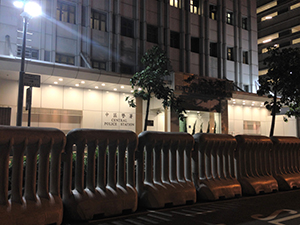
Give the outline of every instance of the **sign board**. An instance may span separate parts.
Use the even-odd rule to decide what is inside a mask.
[[[36,87],[40,87],[40,75],[36,75],[30,74],[25,73],[23,76],[23,82],[24,86]]]

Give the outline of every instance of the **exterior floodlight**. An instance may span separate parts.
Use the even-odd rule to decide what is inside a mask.
[[[42,11],[40,6],[35,2],[29,2],[25,4],[24,8],[24,12],[28,14],[28,15],[32,17],[36,17],[42,14]]]
[[[23,8],[24,4],[24,2],[22,1],[15,1],[14,0],[13,5],[18,8]]]

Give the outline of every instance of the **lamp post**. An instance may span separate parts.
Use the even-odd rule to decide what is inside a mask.
[[[24,72],[25,62],[26,38],[28,23],[31,18],[41,15],[41,8],[36,2],[23,0],[25,1],[16,1],[13,3],[15,7],[19,8],[23,8],[23,13],[22,11],[21,15],[23,18],[23,35],[22,39],[21,58],[21,66],[19,74],[18,94],[17,113],[17,118],[16,125],[21,127],[22,123],[23,103],[24,93],[24,78],[25,70]]]

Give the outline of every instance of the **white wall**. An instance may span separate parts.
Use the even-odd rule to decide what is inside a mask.
[[[32,108],[38,108],[53,109],[52,111],[53,115],[39,115],[38,122],[32,123],[32,126],[55,127],[64,130],[69,130],[75,128],[119,129],[130,130],[135,131],[135,109],[129,107],[127,102],[125,102],[125,97],[131,93],[111,92],[99,90],[92,90],[79,88],[50,85],[41,85],[41,88],[33,88],[33,93]],[[10,80],[0,80],[0,106],[8,106],[12,108],[11,125],[16,125],[17,94],[18,82]],[[55,114],[55,109],[76,110],[82,113],[82,117],[75,115],[59,115]],[[24,95],[24,108],[25,106],[25,98],[26,88],[25,86]],[[28,123],[23,121],[25,127]]]
[[[271,116],[269,111],[263,107],[255,107],[235,105],[228,105],[228,111],[229,127],[228,128],[229,134],[236,135],[243,134],[251,132],[244,130],[244,121],[253,121],[260,122],[260,130],[257,132],[252,132],[254,134],[269,136],[270,129],[271,123]],[[274,136],[297,136],[296,119],[291,117],[288,122],[284,122],[282,114],[275,117],[276,118]]]

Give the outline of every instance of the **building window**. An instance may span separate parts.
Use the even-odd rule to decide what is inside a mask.
[[[51,10],[52,6],[51,8],[52,4],[53,1],[49,0],[46,0],[46,7],[45,14],[49,17],[51,17]]]
[[[233,13],[231,12],[227,12],[226,15],[226,23],[232,25],[233,25]]]
[[[148,24],[147,27],[147,41],[153,43],[158,43],[158,27],[151,25]]]
[[[132,37],[134,37],[134,21],[130,19],[127,19],[123,17],[121,17],[121,35],[128,37],[134,38]]]
[[[39,58],[39,50],[26,47],[25,52],[25,58],[34,59],[38,60]],[[21,57],[22,48],[21,46],[17,46],[17,56],[20,57]]]
[[[50,56],[51,56],[50,51],[45,50],[44,57],[44,61],[49,61],[50,63],[51,59]]]
[[[243,17],[242,20],[242,29],[248,30],[248,18],[247,17]]]
[[[285,47],[290,45],[290,41],[286,41],[288,42],[281,43],[280,46],[281,47]]]
[[[272,13],[261,18],[261,21],[269,20],[277,16],[278,16],[278,12],[273,12],[275,13]]]
[[[249,92],[249,85],[242,85],[244,86],[244,90],[245,92]]]
[[[170,31],[170,47],[179,48],[180,48],[180,33],[174,31]]]
[[[199,50],[199,38],[193,37],[191,37],[191,52],[197,53],[201,52]]]
[[[299,7],[300,7],[300,3],[297,3],[295,4],[291,6],[290,5],[290,10],[293,10]]]
[[[218,43],[210,43],[210,56],[214,57],[218,57],[217,44]]]
[[[134,72],[134,67],[130,65],[122,63],[120,65],[120,73],[127,74],[133,74]]]
[[[195,14],[199,14],[200,16],[200,5],[199,0],[190,0],[190,12]]]
[[[68,4],[66,4],[61,2],[57,2],[57,20],[64,22],[75,24],[75,6]]]
[[[233,47],[232,49],[232,47],[228,47],[227,50],[227,60],[234,61]]]
[[[106,31],[106,15],[105,13],[101,13],[94,10],[92,10],[91,15],[91,28],[94,29],[104,31]]]
[[[92,68],[98,69],[101,70],[106,70],[106,62],[100,61],[98,61],[92,60]]]
[[[248,52],[247,51],[243,51],[243,63],[245,64],[249,64],[248,59]]]
[[[210,19],[216,20],[217,18],[217,6],[215,5],[210,5],[209,8],[209,15]]]
[[[299,38],[292,40],[292,44],[296,44],[300,43],[300,38]]]
[[[272,1],[268,3],[257,8],[257,14],[258,14],[273,7],[277,5],[277,1],[275,0],[276,1]]]
[[[181,0],[170,0],[170,5],[177,8],[181,8]]]
[[[56,53],[56,55],[55,62],[65,64],[71,65],[75,65],[75,58],[76,57],[67,55]]]

